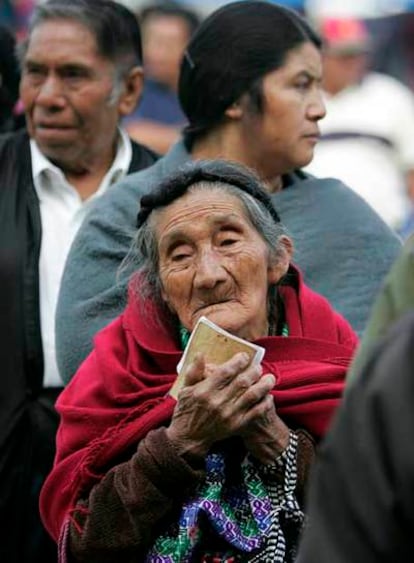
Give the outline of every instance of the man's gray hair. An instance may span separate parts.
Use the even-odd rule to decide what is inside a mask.
[[[99,55],[113,63],[114,67],[114,86],[110,101],[114,102],[118,97],[122,89],[122,81],[134,66],[142,66],[142,50],[140,29],[137,19],[131,11],[124,6],[112,0],[49,0],[36,6],[30,21],[27,39],[19,46],[18,55],[21,66],[28,50],[32,32],[40,25],[50,20],[70,20],[80,23],[91,31],[95,38]]]

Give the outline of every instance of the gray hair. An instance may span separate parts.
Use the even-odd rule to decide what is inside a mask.
[[[21,67],[27,53],[32,32],[39,26],[45,22],[55,20],[71,20],[81,24],[91,31],[96,40],[98,52],[102,57],[112,62],[114,66],[114,84],[109,103],[115,103],[122,91],[122,81],[134,66],[142,66],[142,55],[141,36],[138,22],[133,13],[124,6],[112,0],[49,0],[35,7],[29,26],[27,39],[21,43],[18,49],[18,56]]]
[[[163,307],[162,290],[159,272],[159,264],[158,243],[155,232],[157,214],[168,206],[164,206],[154,210],[148,218],[138,230],[130,251],[123,265],[130,270],[133,265],[137,275],[137,282],[132,287],[134,292],[143,300],[151,297],[157,306]],[[222,191],[235,197],[242,203],[247,218],[266,244],[269,251],[269,261],[277,262],[284,253],[284,247],[281,240],[286,233],[285,229],[281,223],[276,221],[264,204],[239,188],[224,182],[211,182],[201,181],[190,186],[188,192],[192,193],[198,190],[211,191]]]

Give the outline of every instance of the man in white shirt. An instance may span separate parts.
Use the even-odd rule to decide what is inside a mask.
[[[143,76],[140,31],[134,15],[123,6],[111,0],[49,0],[35,9],[27,41],[22,46],[20,55],[22,71],[20,95],[25,108],[27,130],[5,136],[0,139],[0,295],[0,360],[2,372],[0,380],[0,527],[1,531],[0,561],[46,563],[57,561],[56,549],[42,528],[38,514],[38,492],[53,460],[55,435],[58,419],[53,406],[63,385],[56,365],[54,327],[55,308],[66,257],[75,234],[93,202],[125,174],[147,167],[156,160],[156,155],[147,148],[132,142],[119,126],[120,120],[134,110],[141,93]]]
[[[337,177],[347,184],[371,205],[392,228],[399,229],[410,207],[410,197],[414,202],[414,96],[408,87],[388,75],[368,71],[371,42],[367,29],[362,21],[351,19],[327,19],[320,23],[320,30],[325,41],[323,85],[327,112],[325,117],[320,123],[321,139],[314,153],[314,157],[307,170],[319,177],[328,176]]]

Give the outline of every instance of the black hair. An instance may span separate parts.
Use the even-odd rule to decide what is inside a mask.
[[[189,148],[193,141],[221,122],[228,107],[236,101],[256,83],[257,107],[261,107],[261,78],[270,71],[275,70],[283,65],[289,52],[303,43],[310,42],[320,49],[322,41],[302,16],[288,8],[261,0],[244,0],[225,5],[214,12],[203,22],[193,36],[184,55],[181,65],[178,91],[180,103],[189,123],[185,130],[186,142]]]
[[[21,58],[25,55],[32,30],[45,21],[56,19],[69,19],[79,22],[89,29],[95,36],[99,55],[111,61],[118,67],[122,67],[123,73],[127,73],[134,65],[142,66],[142,48],[139,24],[133,12],[114,0],[49,0],[36,6],[32,15],[29,27],[28,38],[21,51]]]
[[[178,172],[162,181],[152,192],[141,197],[140,208],[137,217],[137,228],[141,227],[153,210],[168,205],[186,193],[192,185],[203,182],[229,184],[249,194],[264,206],[276,222],[280,222],[279,216],[272,202],[261,181],[254,171],[237,163],[221,160],[201,160],[188,163],[181,168]]]

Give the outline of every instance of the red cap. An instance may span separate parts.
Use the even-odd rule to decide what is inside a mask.
[[[329,18],[322,21],[320,28],[320,32],[328,51],[338,53],[349,53],[366,52],[370,50],[370,36],[367,27],[363,21],[349,18],[345,19],[333,18]]]

